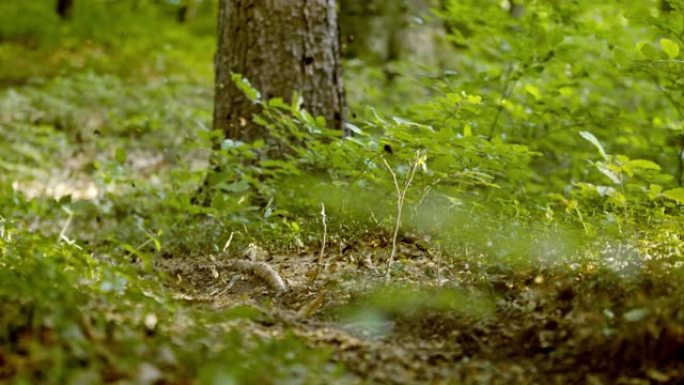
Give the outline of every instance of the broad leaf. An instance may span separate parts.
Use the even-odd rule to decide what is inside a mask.
[[[667,198],[678,202],[679,203],[684,203],[684,188],[679,187],[681,188],[677,188],[665,191],[662,195]]]
[[[660,43],[661,47],[670,59],[674,59],[675,58],[679,55],[680,49],[679,45],[675,42],[669,39],[665,38],[664,38],[659,41],[661,42]]]
[[[596,147],[603,158],[604,160],[608,160],[608,157],[604,149],[599,141],[591,132],[585,131],[580,131],[579,133],[583,138],[591,143]]]

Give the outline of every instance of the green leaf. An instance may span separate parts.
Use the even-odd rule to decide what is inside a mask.
[[[303,97],[297,92],[295,90],[292,94],[291,100],[290,111],[295,114],[301,110],[304,106],[304,101]]]
[[[468,95],[467,97],[467,101],[472,104],[481,104],[482,98],[481,96],[477,95]]]
[[[240,181],[229,184],[227,184],[221,185],[221,188],[226,191],[231,192],[235,192],[237,193],[247,191],[249,188],[249,184],[248,182],[244,180],[240,180]]]
[[[606,176],[614,183],[617,184],[621,184],[621,181],[618,175],[614,173],[614,172],[604,165],[598,164],[596,164],[597,169]]]
[[[650,44],[646,42],[642,42],[637,44],[637,48],[640,53],[645,57],[651,59],[655,59],[659,57],[659,54],[657,50]]]
[[[665,38],[664,38],[660,40],[660,44],[663,50],[668,56],[671,60],[675,58],[679,55],[680,49],[680,48],[677,43],[669,39]]]
[[[531,84],[527,84],[524,86],[524,90],[528,93],[533,96],[535,100],[539,100],[543,97],[538,87],[535,86]]]
[[[125,163],[127,158],[127,154],[125,150],[122,148],[117,148],[115,151],[115,159],[119,164],[123,164]]]
[[[155,248],[157,252],[161,251],[161,244],[159,240],[155,237],[154,238],[150,238],[150,239],[154,244]]]
[[[249,81],[240,74],[236,73],[231,73],[231,79],[242,92],[246,95],[248,99],[255,103],[259,102],[261,98],[260,92],[254,88],[252,86]]]
[[[456,105],[460,103],[462,99],[462,97],[460,94],[456,93],[447,93],[446,96],[447,101],[451,104]]]
[[[662,186],[654,184],[649,185],[648,196],[649,200],[653,200],[659,197],[662,191]]]
[[[579,133],[583,138],[591,143],[596,147],[603,158],[604,160],[608,160],[608,157],[604,149],[599,141],[591,132],[585,131],[580,131]]]
[[[351,123],[346,122],[345,125],[347,129],[348,129],[355,134],[365,136],[365,133],[357,126]]]
[[[413,126],[424,126],[424,125],[414,122],[398,117],[394,116],[393,119],[396,123],[400,125]]]
[[[627,163],[626,167],[633,168],[650,169],[655,170],[659,170],[661,169],[659,165],[654,162],[649,160],[639,159],[633,159],[635,160],[631,160]]]
[[[684,203],[684,188],[679,187],[681,188],[677,188],[665,191],[662,195],[667,198],[675,201],[679,203]]]
[[[268,106],[271,107],[280,109],[285,110],[289,110],[290,106],[286,103],[284,102],[283,98],[279,97],[274,97],[268,101]]]
[[[212,197],[211,207],[216,210],[221,211],[225,210],[229,208],[231,203],[231,198],[227,195],[220,192],[219,192]]]

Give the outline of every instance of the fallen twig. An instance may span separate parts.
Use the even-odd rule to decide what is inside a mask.
[[[222,250],[222,252],[225,252],[230,246],[233,239],[234,233],[235,232],[231,232],[231,233],[228,240],[227,241]]]
[[[325,249],[326,245],[327,235],[327,222],[326,224],[327,215],[326,217],[325,207],[324,203],[321,203],[322,210],[321,211],[321,215],[323,227],[323,237],[320,251],[318,259],[318,267],[320,268],[322,264]]]
[[[287,286],[278,272],[271,266],[265,262],[260,262],[245,260],[238,260],[217,264],[216,267],[221,269],[234,270],[251,275],[259,279],[265,283],[272,289],[278,292],[282,292],[287,291]]]

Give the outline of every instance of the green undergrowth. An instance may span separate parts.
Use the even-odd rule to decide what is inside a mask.
[[[11,2],[0,3],[0,86],[23,84],[36,77],[41,78],[91,71],[102,73],[115,73],[138,79],[163,76],[171,71],[183,72],[195,78],[210,81],[212,77],[211,59],[215,50],[215,4],[211,1],[203,1],[196,9],[192,18],[182,25],[175,18],[178,6],[171,3],[160,4],[144,1],[86,1],[76,4],[69,20],[60,20],[55,11],[54,2],[47,0],[24,2],[19,6]]]
[[[256,335],[240,326],[240,320],[260,322],[265,317],[256,309],[234,309],[212,310],[186,306],[180,301],[172,298],[156,274],[145,264],[134,265],[114,253],[110,255],[88,252],[78,245],[29,231],[14,219],[12,208],[22,210],[31,205],[6,187],[2,192],[3,211],[9,216],[0,218],[0,297],[2,303],[0,343],[0,379],[16,384],[37,383],[58,384],[105,383],[189,383],[196,380],[205,384],[232,383],[319,383],[325,378],[332,380],[341,374],[335,365],[328,363],[326,351],[309,349],[304,341],[287,334],[271,338]]]

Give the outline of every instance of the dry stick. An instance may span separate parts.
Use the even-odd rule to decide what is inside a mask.
[[[320,203],[322,208],[320,213],[323,227],[323,237],[319,254],[316,263],[315,267],[307,271],[307,277],[310,284],[314,283],[320,273],[323,264],[323,260],[327,239],[327,218],[324,203]]]
[[[323,238],[321,247],[317,263],[319,264],[318,265],[319,270],[322,264],[324,253],[326,245],[327,235],[327,225],[326,221],[327,217],[326,215],[324,203],[321,203],[322,209],[320,213],[321,215],[324,233],[323,231]]]
[[[235,232],[231,232],[231,233],[228,240],[227,241],[222,250],[222,252],[225,252],[230,246],[233,239],[234,233]]]
[[[287,286],[284,281],[275,269],[265,262],[257,262],[242,260],[238,260],[226,264],[220,267],[232,268],[241,272],[252,275],[258,278],[268,285],[272,289],[278,292],[282,292],[287,291]]]
[[[66,235],[69,228],[72,222],[73,216],[73,212],[64,206],[63,209],[67,214],[68,215],[67,219],[62,227],[60,232],[58,236],[58,242],[63,241],[68,242],[66,243],[71,243],[69,238]]]
[[[58,236],[58,242],[64,242],[82,251],[82,248],[76,244],[75,240],[70,239],[66,235],[71,225],[73,218],[74,212],[64,206],[63,209],[68,215],[68,217],[60,232]]]
[[[416,160],[412,163],[408,174],[404,182],[403,190],[400,186],[395,173],[384,157],[382,159],[385,166],[392,176],[396,191],[397,197],[397,207],[396,220],[392,243],[392,247],[388,263],[385,277],[386,281],[390,281],[390,269],[396,255],[396,243],[400,227],[404,201],[408,188],[411,184],[419,162],[419,155],[417,155]]]
[[[212,268],[219,268],[231,270],[236,270],[242,273],[251,275],[259,279],[272,289],[278,292],[282,292],[287,291],[287,285],[278,272],[271,266],[265,262],[257,262],[258,245],[254,244],[250,244],[248,248],[250,255],[246,257],[252,260],[238,260],[225,262],[213,265]],[[225,254],[230,246],[234,236],[232,231],[229,237],[221,252]]]

